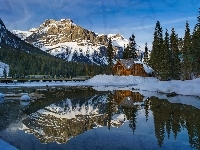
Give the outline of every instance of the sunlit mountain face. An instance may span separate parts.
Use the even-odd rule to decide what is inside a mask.
[[[46,19],[38,28],[33,28],[28,31],[13,30],[12,33],[28,43],[52,55],[63,59],[67,61],[82,62],[87,63],[91,63],[104,66],[108,64],[107,59],[107,53],[108,39],[111,38],[113,48],[115,53],[114,60],[122,58],[123,52],[125,48],[129,42],[129,40],[124,38],[123,35],[117,34],[119,33],[113,34],[100,34],[90,30],[82,27],[74,23],[73,20],[69,19],[53,20],[55,19]],[[142,48],[138,45],[136,47],[138,56],[140,59],[143,54]]]

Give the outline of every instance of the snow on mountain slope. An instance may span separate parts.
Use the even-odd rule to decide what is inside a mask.
[[[107,65],[106,54],[108,38],[111,38],[113,42],[113,47],[115,50],[116,58],[122,58],[122,53],[124,49],[124,44],[125,46],[128,44],[128,40],[123,37],[122,35],[118,34],[111,34],[107,35],[94,33],[94,32],[83,28],[73,23],[73,21],[69,19],[62,19],[58,21],[52,19],[48,19],[37,28],[32,29],[26,32],[24,31],[19,31],[15,30],[12,32],[29,43],[57,57],[59,57],[68,61],[85,62],[90,63],[94,63],[100,65]]]
[[[9,70],[9,65],[6,64],[2,62],[0,62],[0,77],[4,75],[3,72],[5,67],[7,74],[8,76]]]
[[[10,32],[17,36],[23,40],[24,40],[32,34],[34,33],[32,32],[30,32],[30,30],[28,31],[14,30],[13,30]],[[31,31],[32,31],[33,30],[31,30]]]

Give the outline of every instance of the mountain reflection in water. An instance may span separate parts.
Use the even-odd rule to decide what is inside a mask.
[[[22,120],[23,125],[22,129],[27,133],[31,133],[40,140],[41,143],[50,144],[55,142],[60,144],[58,145],[68,144],[70,139],[76,139],[80,135],[87,135],[84,133],[89,133],[94,130],[100,135],[97,131],[102,128],[106,127],[108,134],[114,130],[114,135],[118,134],[128,139],[140,139],[142,134],[149,136],[149,142],[146,138],[142,138],[144,148],[148,148],[148,144],[153,145],[150,149],[157,148],[168,148],[167,144],[175,143],[180,145],[179,149],[189,148],[200,149],[200,110],[193,106],[180,103],[171,103],[165,99],[160,99],[154,96],[148,97],[141,95],[138,91],[120,90],[110,92],[96,93],[93,91],[86,90],[77,92],[77,90],[67,90],[64,95],[64,100],[60,100],[50,104],[46,105],[42,103],[43,108],[30,104],[29,108],[23,112],[32,112]],[[151,136],[147,134],[147,127],[152,132]],[[37,109],[36,113],[31,111],[33,105],[33,110]],[[128,131],[133,134],[129,136]],[[114,141],[114,136],[110,140]],[[48,93],[49,97],[53,96]],[[139,142],[138,145],[142,146]],[[90,141],[92,141],[91,137]]]
[[[37,112],[30,114],[28,118],[22,121],[24,124],[23,129],[28,133],[32,133],[43,143],[49,143],[53,142],[62,143],[66,143],[70,139],[88,130],[99,127],[106,126],[110,129],[110,127],[120,127],[124,122],[129,121],[129,126],[134,132],[136,125],[136,113],[139,105],[134,105],[135,102],[142,102],[142,96],[138,92],[122,91],[117,91],[101,96],[96,95],[84,103],[80,105],[80,103],[74,103],[74,101],[70,99],[66,99],[61,102],[56,103],[39,110]],[[111,117],[115,114],[119,115],[114,119]]]

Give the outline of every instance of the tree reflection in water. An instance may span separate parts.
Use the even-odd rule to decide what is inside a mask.
[[[150,105],[149,109],[153,112],[154,118],[155,134],[158,141],[158,145],[161,147],[163,143],[164,139],[165,135],[164,137],[165,132],[167,133],[168,137],[169,140],[170,138],[170,133],[173,133],[174,137],[174,139],[176,139],[178,134],[182,130],[187,129],[188,133],[190,146],[193,148],[198,149],[200,148],[200,111],[199,109],[192,106],[178,103],[170,103],[170,102],[166,100],[162,100],[156,97],[150,97],[146,102]],[[149,107],[144,107],[147,108]]]

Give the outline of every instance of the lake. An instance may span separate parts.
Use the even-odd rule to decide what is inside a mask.
[[[171,98],[163,98],[163,95],[155,94],[150,94],[146,95],[141,91],[120,90],[108,91],[97,91],[91,87],[51,87],[23,88],[0,88],[0,93],[35,93],[44,94],[45,98],[40,99],[28,102],[6,98],[0,100],[0,138],[9,143],[18,149],[23,150],[72,150],[89,150],[93,149],[102,150],[122,150],[145,149],[200,149],[200,99],[196,97],[179,96]]]

